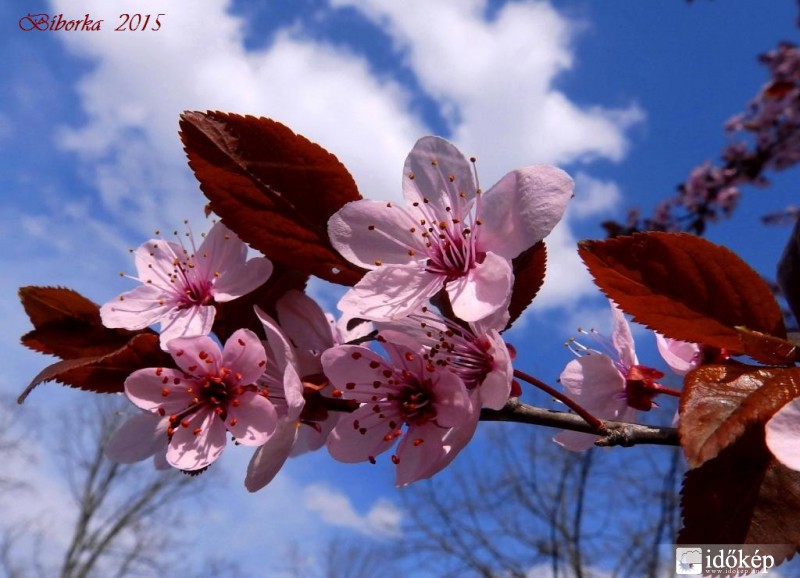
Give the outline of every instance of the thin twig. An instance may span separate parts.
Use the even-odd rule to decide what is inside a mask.
[[[545,409],[521,403],[517,398],[511,398],[502,410],[481,409],[481,421],[499,421],[524,423],[599,435],[595,445],[604,447],[619,446],[629,447],[640,444],[667,445],[678,446],[679,442],[677,429],[668,427],[658,427],[624,422],[604,421],[604,432],[599,433],[580,416],[572,413]]]

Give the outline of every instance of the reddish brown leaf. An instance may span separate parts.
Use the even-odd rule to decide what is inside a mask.
[[[786,334],[780,309],[769,287],[759,275],[730,250],[693,235],[652,232],[600,241],[581,242],[579,252],[600,289],[638,322],[671,338],[723,348],[734,354],[742,353],[743,349],[736,326],[783,338]]]
[[[99,393],[123,392],[124,382],[132,372],[145,367],[173,367],[174,363],[168,354],[161,350],[158,335],[151,333],[141,333],[132,335],[128,342],[114,352],[105,355],[62,360],[47,367],[34,378],[18,398],[18,403],[22,403],[36,386],[47,381],[55,381],[65,385]]]
[[[180,120],[181,136],[192,168],[214,212],[245,241],[275,262],[339,284],[354,285],[365,272],[341,258],[330,243],[327,233],[327,220],[347,202],[361,198],[352,177],[335,156],[281,124],[265,118],[246,117],[218,112],[185,112]]]
[[[772,555],[777,565],[794,555],[800,542],[800,518],[797,514],[800,509],[800,473],[787,468],[772,457],[765,445],[763,427],[755,425],[716,458],[707,462],[701,467],[688,472],[684,481],[681,500],[683,525],[677,540],[679,544],[705,544],[758,545],[761,555]]]
[[[41,287],[30,286],[19,289],[19,295],[22,303],[34,326],[34,330],[22,336],[22,343],[33,350],[67,359],[102,356],[115,351],[124,345],[137,333],[121,329],[109,329],[102,325],[98,305],[72,290],[60,287]],[[143,332],[152,333],[149,329]]]
[[[510,319],[506,329],[508,329],[533,300],[544,282],[547,257],[546,246],[542,240],[513,259],[512,263],[514,274],[514,284],[509,309]]]
[[[679,432],[683,449],[690,466],[696,467],[714,458],[743,435],[748,428],[759,427],[763,430],[763,424],[779,409],[789,401],[800,396],[800,368],[764,368],[739,364],[701,366],[687,375],[681,400]]]
[[[777,274],[777,281],[787,301],[796,321],[800,324],[800,220],[798,220],[788,241],[778,265]]]
[[[790,341],[743,328],[737,328],[744,351],[744,353],[753,359],[762,363],[774,365],[791,365],[800,359],[800,352],[795,344]]]

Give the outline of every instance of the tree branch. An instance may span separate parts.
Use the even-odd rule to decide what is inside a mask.
[[[573,413],[551,410],[528,405],[520,402],[517,398],[511,398],[502,410],[482,409],[480,419],[484,421],[499,421],[531,424],[599,435],[595,445],[604,447],[619,446],[629,447],[640,444],[667,445],[678,446],[679,442],[677,429],[668,427],[660,427],[622,422],[607,421],[603,422],[603,428],[599,431],[593,428],[581,417]]]

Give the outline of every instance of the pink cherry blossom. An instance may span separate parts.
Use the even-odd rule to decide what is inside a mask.
[[[247,245],[220,222],[214,225],[199,247],[195,248],[191,237],[191,252],[181,244],[153,238],[135,250],[136,278],[142,285],[121,295],[102,306],[100,312],[103,323],[108,327],[137,330],[160,322],[162,349],[173,338],[194,335],[207,335],[211,330],[215,316],[215,303],[230,301],[255,289],[269,278],[272,271],[272,263],[263,256],[247,260]]]
[[[404,344],[413,350],[420,346],[424,349],[423,358],[429,362],[452,371],[461,378],[468,390],[478,392],[479,404],[492,409],[502,409],[510,397],[513,378],[512,356],[498,330],[507,325],[507,315],[496,320],[495,327],[488,323],[489,318],[461,326],[424,307],[401,320],[381,324],[380,339],[394,343]]]
[[[397,465],[396,484],[400,486],[432,476],[446,466],[469,440],[477,422],[478,411],[461,379],[454,373],[426,361],[419,352],[400,345],[383,343],[390,358],[389,362],[366,347],[346,345],[330,348],[322,356],[323,366],[332,383],[341,389],[343,395],[363,403],[357,410],[341,418],[328,438],[328,449],[335,459],[345,462],[375,461],[376,457],[390,448],[402,437],[391,460]]]
[[[559,221],[572,194],[573,181],[566,173],[552,166],[530,166],[508,173],[486,193],[480,192],[469,162],[454,145],[438,137],[425,137],[418,141],[407,158],[403,174],[403,191],[407,206],[371,200],[350,202],[330,218],[328,228],[332,244],[345,258],[370,271],[340,300],[339,309],[354,316],[375,320],[398,319],[410,313],[444,288],[449,296],[455,315],[466,321],[475,321],[507,308],[513,283],[511,259],[544,238]]]
[[[649,411],[654,405],[652,398],[657,392],[655,380],[663,377],[663,373],[638,364],[630,328],[623,314],[612,302],[613,329],[610,339],[593,331],[589,334],[597,343],[600,350],[592,349],[571,340],[570,346],[578,358],[569,362],[560,376],[560,383],[569,396],[597,418],[618,421],[634,421],[638,410]],[[564,431],[554,437],[555,442],[570,450],[579,451],[592,447],[597,436],[580,432]]]
[[[226,431],[230,432],[241,445],[261,446],[275,430],[277,418],[276,410],[257,382],[264,372],[267,364],[267,355],[257,336],[249,330],[241,329],[233,333],[222,349],[208,335],[173,339],[166,346],[179,368],[148,368],[135,371],[125,380],[125,394],[136,406],[159,416],[168,418],[169,424],[165,432],[169,441],[166,456],[168,462],[174,467],[189,471],[205,468],[217,459],[226,446]],[[151,436],[148,430],[139,435]],[[135,431],[128,430],[126,434],[135,435]]]
[[[800,399],[795,399],[783,406],[766,424],[766,444],[775,457],[785,466],[796,471],[800,471]]]

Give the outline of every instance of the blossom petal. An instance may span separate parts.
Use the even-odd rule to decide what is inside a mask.
[[[187,427],[180,426],[176,427],[168,446],[167,455],[167,461],[174,467],[187,471],[195,471],[206,467],[215,461],[222,453],[226,444],[226,429],[223,423],[211,409],[204,409],[197,412],[191,417]]]
[[[449,430],[429,422],[420,426],[412,426],[400,442],[396,454],[398,460],[396,474],[396,485],[400,487],[416,481],[430,477],[440,470],[439,464],[443,462],[447,456],[443,440]]]
[[[433,402],[436,409],[436,423],[443,428],[455,427],[464,424],[469,418],[471,406],[469,395],[460,377],[449,371],[445,370],[437,372],[438,376],[432,393],[434,398]]]
[[[483,223],[479,239],[480,249],[496,253],[507,259],[512,259],[547,236],[561,219],[567,204],[573,195],[573,180],[563,171],[553,166],[537,165],[513,171],[507,174],[482,196],[479,217]]]
[[[250,493],[257,491],[269,484],[281,468],[290,454],[298,435],[298,424],[292,420],[281,420],[272,436],[268,439],[266,443],[257,449],[249,463],[245,480],[245,486]]]
[[[181,370],[190,375],[203,375],[210,373],[217,375],[222,367],[222,355],[216,342],[209,337],[204,335],[183,337],[170,340],[167,344],[167,350]]]
[[[493,358],[493,368],[486,376],[478,389],[479,389],[481,403],[488,408],[498,410],[504,407],[510,396],[513,377],[513,369],[511,357],[503,340],[497,331],[493,330],[486,335],[491,339],[492,345],[490,353]]]
[[[419,139],[405,161],[403,172],[403,196],[409,204],[428,202],[440,216],[451,210],[454,215],[464,216],[475,196],[477,187],[471,166],[461,151],[451,143],[439,137],[429,136]]]
[[[366,461],[371,457],[375,457],[389,449],[394,443],[394,439],[387,441],[386,436],[389,427],[376,426],[370,427],[363,427],[362,422],[367,420],[374,419],[372,410],[368,407],[363,407],[350,414],[340,418],[339,422],[329,435],[327,441],[327,445],[330,455],[336,460],[347,463],[354,463]]]
[[[322,361],[324,372],[332,384],[338,388],[347,390],[347,396],[353,399],[364,402],[370,401],[375,392],[373,384],[377,382],[381,384],[394,374],[393,370],[380,355],[363,346],[347,345],[333,347],[325,351],[322,356]],[[347,384],[353,384],[352,388]]]
[[[104,304],[100,309],[101,320],[106,327],[113,328],[124,328],[132,330],[143,329],[158,322],[173,307],[163,301],[164,291],[156,286],[145,284],[122,294],[116,298]]]
[[[264,444],[275,431],[277,422],[277,414],[273,405],[268,399],[256,392],[246,391],[238,398],[240,403],[237,407],[232,404],[228,405],[228,419],[226,423],[227,428],[240,444],[248,446],[258,446]]]
[[[267,363],[267,357],[265,349],[257,335],[248,329],[239,329],[232,334],[225,343],[222,353],[222,367],[229,369],[237,375],[238,382],[243,385],[255,383],[263,374]]]
[[[787,467],[793,470],[800,471],[800,399],[794,399],[778,411],[766,424],[766,443],[769,449],[778,460]]]
[[[414,266],[384,265],[374,271],[370,271],[340,299],[338,307],[346,314],[377,321],[401,318],[410,313],[422,303],[437,293],[443,282],[444,278]]]
[[[456,316],[465,321],[470,322],[477,321],[507,307],[510,300],[513,283],[513,274],[511,266],[508,260],[491,252],[486,254],[485,259],[470,270],[467,275],[450,282],[446,286],[453,310]]]
[[[166,448],[168,440],[167,436],[168,418],[148,413],[138,413],[127,420],[113,435],[105,447],[104,452],[107,458],[118,463],[132,463],[140,461],[152,456],[158,451]]]
[[[287,334],[300,350],[310,350],[320,352],[334,345],[333,328],[328,318],[318,304],[304,293],[296,290],[290,290],[281,297],[275,305],[280,325]]]
[[[203,335],[209,335],[215,318],[216,310],[214,306],[196,305],[182,309],[174,308],[166,312],[161,321],[161,328],[160,341],[162,348],[166,349],[166,345],[173,339]]]
[[[611,307],[613,324],[611,339],[614,347],[618,355],[621,362],[625,367],[630,368],[637,364],[638,362],[634,347],[634,342],[629,325],[622,311],[616,305],[613,301],[609,301]]]
[[[367,269],[374,269],[381,264],[407,264],[416,260],[415,253],[424,253],[425,249],[423,239],[417,229],[421,229],[416,217],[412,216],[406,208],[388,202],[363,199],[347,203],[328,220],[328,231],[331,242],[338,252],[350,262]]]
[[[145,368],[132,372],[126,379],[124,385],[126,395],[133,404],[140,408],[154,413],[161,408],[167,415],[179,412],[190,405],[193,395],[188,393],[186,386],[187,382],[185,374],[179,370],[168,368]]]
[[[264,328],[267,340],[267,345],[272,363],[277,369],[277,374],[281,375],[284,373],[286,366],[294,363],[294,349],[288,337],[274,319],[257,306],[254,309],[256,315],[261,322]]]
[[[618,417],[620,411],[627,406],[623,398],[625,385],[625,380],[611,359],[603,354],[589,354],[569,362],[560,376],[560,382],[567,393],[585,408],[600,418],[607,419],[614,419]]]
[[[144,284],[156,286],[163,288],[172,288],[171,278],[175,271],[175,261],[185,257],[182,247],[178,244],[160,239],[150,239],[137,248],[134,254],[134,261],[139,280]]]
[[[670,368],[672,372],[680,376],[684,376],[692,369],[698,365],[700,348],[697,344],[666,338],[659,333],[655,333],[658,350],[664,360]]]
[[[223,270],[215,282],[212,291],[214,300],[218,302],[225,302],[238,298],[251,292],[267,281],[272,274],[273,266],[270,260],[265,257],[255,257],[248,260],[239,267]]]

